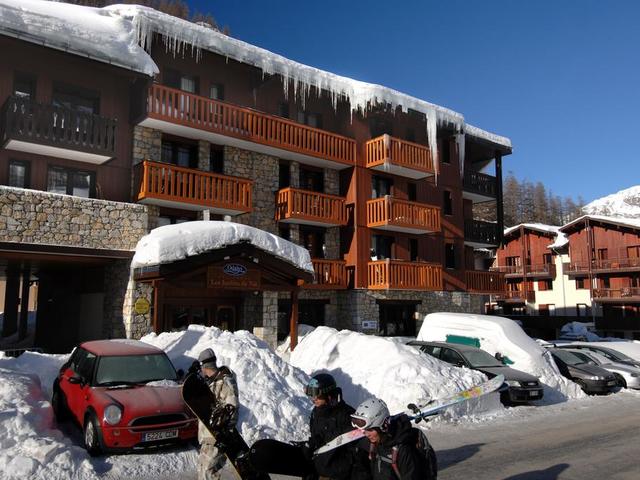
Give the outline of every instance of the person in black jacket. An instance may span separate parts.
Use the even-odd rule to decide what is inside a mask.
[[[413,428],[408,415],[402,414],[391,417],[385,402],[376,398],[370,398],[358,406],[352,417],[352,426],[364,430],[365,438],[358,442],[357,447],[368,452],[368,457],[373,480],[435,480],[437,476],[437,467],[435,455],[424,434],[418,428]]]
[[[343,401],[341,389],[337,385],[334,378],[330,374],[322,373],[313,376],[305,388],[306,395],[312,398],[314,405],[310,418],[310,430],[311,434],[307,445],[309,454],[342,433],[352,430],[351,419],[355,409]],[[319,478],[339,480],[361,479],[366,480],[370,478],[366,464],[366,457],[356,450],[355,445],[346,445],[314,457],[313,462],[315,470]],[[305,480],[315,477],[305,477]]]

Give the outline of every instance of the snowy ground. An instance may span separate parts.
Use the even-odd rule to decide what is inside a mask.
[[[280,356],[269,349],[265,343],[245,331],[233,333],[192,325],[187,331],[144,336],[143,341],[163,348],[177,367],[186,370],[203,348],[212,347],[218,355],[219,362],[230,366],[237,374],[241,403],[239,428],[249,444],[260,438],[275,438],[283,440],[305,439],[308,434],[307,423],[312,404],[302,391],[310,375],[319,371],[328,371],[334,375],[343,389],[346,401],[355,405],[372,394],[388,402],[392,412],[401,410],[410,402],[421,402],[447,395],[483,380],[483,376],[477,372],[444,364],[398,342],[348,331],[341,332],[324,327],[306,331],[298,347],[290,354],[283,345]],[[89,457],[81,445],[81,433],[72,425],[57,426],[49,402],[53,380],[66,355],[47,355],[28,352],[17,358],[0,358],[0,476],[7,479],[30,478],[36,479],[155,478],[189,478],[194,472],[197,452],[192,446],[139,454],[105,456],[97,459]],[[576,400],[550,407],[502,408],[495,393],[477,401],[471,401],[442,415],[426,428],[458,424],[476,424],[501,418],[508,422],[521,416],[544,415],[544,409],[570,407]]]

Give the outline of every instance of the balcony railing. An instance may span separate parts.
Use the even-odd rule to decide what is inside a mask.
[[[640,270],[640,258],[623,258],[611,259],[602,260],[604,259],[593,260],[591,263],[591,270],[595,272],[598,271],[624,271],[628,270],[633,271]],[[564,263],[564,271],[570,274],[585,274],[589,272],[589,261],[573,261],[575,262]]]
[[[384,171],[413,178],[423,178],[435,173],[433,161],[430,148],[419,144],[406,141],[386,135],[382,135],[365,143],[366,167]]]
[[[553,277],[556,273],[556,267],[554,263],[543,263],[541,264],[525,265],[526,277]],[[522,265],[511,265],[507,266],[490,267],[490,271],[502,273],[509,277],[514,276],[523,276],[524,274]]]
[[[194,210],[208,209],[221,214],[238,214],[252,211],[252,181],[245,179],[211,173],[164,163],[154,162],[146,160],[136,167],[139,187],[137,198],[141,203],[154,204]]]
[[[408,262],[396,260],[381,260],[368,262],[368,289],[391,289],[414,290],[431,290],[435,291],[442,290],[442,267],[436,264],[413,262]]]
[[[506,288],[505,279],[504,274],[498,272],[478,271],[465,271],[465,277],[466,287],[467,291],[476,293],[497,294],[504,293]]]
[[[594,300],[601,301],[633,302],[640,302],[640,287],[623,287],[616,289],[599,288],[593,290],[593,296]]]
[[[288,187],[279,191],[276,196],[276,208],[275,219],[282,222],[308,224],[323,226],[333,226],[346,225],[347,219],[345,204],[345,200],[343,197]]]
[[[466,219],[465,222],[465,241],[482,246],[495,246],[499,244],[499,231],[496,223],[470,219]]]
[[[302,285],[302,288],[309,289],[323,289],[330,290],[347,288],[347,275],[346,262],[341,260],[312,259],[312,263],[314,268],[315,276],[314,282],[309,284],[306,283]]]
[[[464,174],[463,185],[463,190],[465,194],[468,193],[471,195],[464,195],[466,199],[469,198],[475,201],[486,201],[497,198],[497,184],[496,177],[478,172],[474,171],[466,170]]]
[[[535,291],[531,290],[525,291],[506,291],[495,295],[495,300],[516,303],[523,303],[527,302],[531,303],[535,302]]]
[[[306,126],[289,120],[250,109],[211,99],[157,84],[149,88],[148,105],[148,114],[150,118],[242,140],[335,162],[349,166],[355,165],[356,147],[355,140],[319,129]]]
[[[0,113],[0,143],[10,149],[31,152],[39,152],[53,156],[94,163],[103,163],[115,156],[117,120],[52,104],[44,104],[18,96],[10,96],[4,104]],[[48,148],[35,149],[29,146],[34,144]]]
[[[440,208],[415,202],[401,200],[388,196],[379,198],[367,201],[367,226],[373,228],[417,234],[440,231]]]

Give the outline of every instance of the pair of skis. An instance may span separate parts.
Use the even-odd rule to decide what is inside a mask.
[[[499,375],[481,384],[462,391],[448,397],[441,399],[435,399],[420,407],[413,404],[408,405],[408,410],[394,416],[405,414],[417,423],[427,417],[435,415],[449,407],[463,402],[498,390],[504,384],[504,375]],[[354,429],[343,434],[335,438],[321,447],[314,451],[314,455],[322,454],[344,445],[360,439],[364,437],[364,430],[358,429]]]

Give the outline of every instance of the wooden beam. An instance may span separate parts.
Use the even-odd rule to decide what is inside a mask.
[[[21,298],[20,315],[18,329],[18,339],[22,340],[27,337],[28,329],[29,300],[30,280],[31,273],[30,270],[30,264],[26,263],[23,267],[22,277]]]

